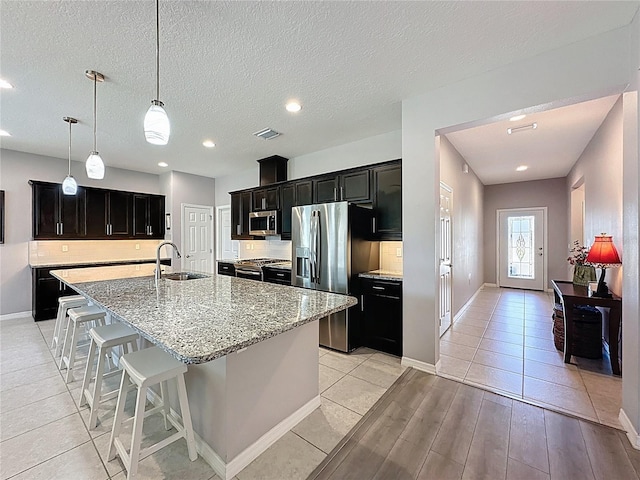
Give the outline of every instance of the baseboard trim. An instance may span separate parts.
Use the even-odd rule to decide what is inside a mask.
[[[456,314],[453,319],[453,323],[455,323],[463,314],[465,309],[469,306],[482,290],[486,284],[482,284],[476,291],[468,300],[459,310]]]
[[[481,288],[487,287],[492,288],[497,288],[497,284],[495,283],[484,283]]]
[[[248,465],[300,422],[321,405],[321,399],[319,395],[312,399],[296,411],[276,425],[238,455],[234,459],[227,463],[194,431],[196,448],[201,457],[208,463],[219,477],[224,480],[231,480]],[[147,398],[155,405],[159,405],[159,396],[149,388]],[[182,422],[181,416],[171,407],[170,414],[175,420]]]
[[[619,419],[622,426],[626,432],[627,437],[630,443],[634,449],[640,450],[640,434],[636,430],[633,424],[626,414],[624,410],[620,408]]]
[[[32,317],[32,312],[30,311],[24,311],[22,312],[15,312],[17,313],[6,314],[0,315],[0,321],[16,319],[26,317]]]
[[[429,374],[436,375],[436,365],[431,364],[421,361],[404,356],[403,356],[401,360],[401,365],[407,367],[411,367]]]

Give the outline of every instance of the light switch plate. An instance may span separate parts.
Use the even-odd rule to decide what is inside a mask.
[[[402,247],[398,247],[397,249],[396,247],[396,256],[398,257],[402,257]]]
[[[68,246],[66,245],[62,245],[62,252],[68,252]]]
[[[138,243],[135,244],[135,249],[138,250],[140,249],[140,244]]]

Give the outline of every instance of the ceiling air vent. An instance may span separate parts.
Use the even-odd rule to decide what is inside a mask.
[[[268,140],[275,138],[281,135],[282,134],[278,132],[269,128],[265,128],[265,129],[259,131],[252,134],[258,137],[263,139]]]

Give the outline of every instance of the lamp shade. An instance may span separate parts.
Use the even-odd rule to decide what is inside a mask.
[[[64,195],[76,195],[78,186],[76,181],[73,176],[69,175],[64,179],[64,180],[62,184],[62,190]]]
[[[588,255],[585,262],[596,266],[606,267],[609,266],[621,265],[621,261],[617,251],[612,241],[612,236],[604,234],[600,235],[596,235],[595,240],[589,251]]]
[[[144,120],[144,127],[145,137],[148,143],[159,145],[166,145],[168,142],[170,134],[170,123],[166,112],[161,101],[153,100],[151,105],[146,114]]]
[[[92,151],[86,162],[86,168],[87,176],[92,179],[96,179],[100,180],[104,178],[105,170],[105,165],[97,151]]]

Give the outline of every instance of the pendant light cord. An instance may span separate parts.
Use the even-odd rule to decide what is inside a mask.
[[[68,176],[71,176],[70,170],[71,164],[71,121],[69,121],[69,151],[68,156],[69,160],[68,165]]]
[[[159,100],[159,42],[159,0],[156,0],[156,58],[156,100]]]
[[[94,152],[97,152],[97,143],[96,139],[97,137],[96,133],[97,127],[96,125],[97,121],[97,117],[96,113],[97,109],[97,96],[96,92],[97,84],[97,76],[99,75],[95,71],[93,75],[94,79],[94,123],[93,129],[94,143]]]

